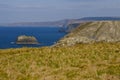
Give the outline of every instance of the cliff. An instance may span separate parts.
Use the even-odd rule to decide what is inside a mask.
[[[16,43],[17,44],[39,44],[37,40],[34,36],[29,36],[21,35],[23,36],[18,36]]]
[[[56,45],[66,45],[70,46],[75,44],[78,43],[87,43],[102,42],[119,42],[120,40],[120,21],[94,21],[96,22],[91,22],[83,23],[73,30],[63,38],[59,41],[58,42]]]

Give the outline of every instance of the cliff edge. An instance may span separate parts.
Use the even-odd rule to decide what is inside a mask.
[[[102,42],[119,42],[120,40],[120,21],[93,21],[95,22],[90,22],[84,23],[80,25],[76,28],[73,30],[67,35],[55,44],[56,45],[66,45],[70,46],[75,44],[78,43],[87,43]]]

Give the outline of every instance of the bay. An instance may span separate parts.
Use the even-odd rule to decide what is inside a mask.
[[[50,46],[52,45],[64,36],[66,33],[62,33],[64,32],[60,33],[59,31],[60,27],[0,27],[0,49],[13,48],[29,47],[37,47]],[[18,36],[20,36],[20,35],[35,36],[40,44],[36,45],[27,45],[15,44],[16,41]]]

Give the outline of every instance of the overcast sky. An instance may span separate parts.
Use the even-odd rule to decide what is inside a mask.
[[[48,21],[52,21],[64,19],[79,18],[83,17],[96,16],[120,16],[120,0],[0,0],[0,23],[4,23],[21,22],[31,22]]]

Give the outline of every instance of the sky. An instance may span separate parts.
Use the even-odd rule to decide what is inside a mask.
[[[98,16],[99,17],[112,16],[119,17],[120,15],[120,0],[0,0],[0,23],[6,23],[23,22],[36,22],[53,21],[65,19],[78,19],[84,17],[94,17]]]

